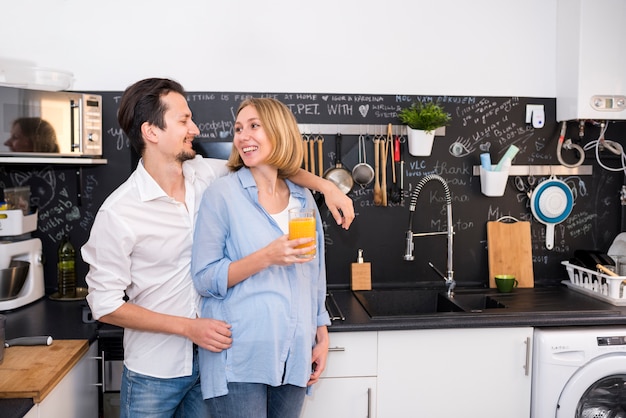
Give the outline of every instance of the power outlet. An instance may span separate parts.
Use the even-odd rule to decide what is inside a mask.
[[[542,105],[532,105],[528,104],[530,105],[526,105],[526,116],[525,123],[527,124],[531,124],[532,122],[532,118],[533,112],[544,112],[544,106]]]

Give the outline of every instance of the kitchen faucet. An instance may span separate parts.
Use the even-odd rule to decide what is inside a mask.
[[[431,267],[442,276],[446,283],[448,297],[453,297],[456,284],[454,279],[453,262],[453,233],[451,195],[449,188],[445,180],[440,175],[426,175],[416,186],[411,195],[409,210],[409,222],[408,229],[406,233],[406,247],[404,256],[404,260],[410,261],[414,260],[413,250],[414,250],[413,237],[440,235],[447,234],[447,271],[445,277],[430,263]],[[418,197],[425,184],[433,180],[438,181],[442,184],[445,191],[447,219],[447,231],[441,232],[430,232],[412,233],[412,223]]]

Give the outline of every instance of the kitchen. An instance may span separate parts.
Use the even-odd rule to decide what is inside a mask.
[[[567,275],[560,261],[569,259],[575,249],[608,249],[621,228],[620,190],[623,176],[597,167],[591,151],[584,165],[593,165],[593,175],[573,176],[578,195],[571,216],[556,229],[555,250],[545,250],[545,226],[534,220],[523,194],[509,184],[503,198],[486,198],[480,194],[480,177],[471,172],[479,163],[477,150],[463,159],[451,157],[447,148],[460,137],[485,136],[487,126],[464,124],[463,115],[479,116],[477,103],[486,102],[508,109],[509,125],[526,128],[525,105],[544,105],[546,125],[533,133],[513,164],[531,166],[539,165],[558,166],[555,151],[559,128],[556,117],[557,80],[555,27],[558,16],[556,1],[510,4],[488,1],[470,5],[460,2],[433,4],[392,2],[384,5],[317,3],[291,15],[288,3],[267,13],[243,13],[238,6],[184,3],[187,9],[170,10],[165,3],[151,2],[149,11],[140,3],[115,7],[115,3],[88,6],[76,1],[36,3],[40,15],[29,16],[33,4],[4,6],[12,16],[28,16],[29,25],[38,28],[36,33],[23,31],[24,20],[13,19],[0,29],[5,39],[14,39],[19,32],[19,41],[2,47],[0,56],[36,61],[38,65],[71,70],[75,78],[72,91],[101,92],[104,98],[105,165],[82,167],[82,177],[74,167],[38,165],[34,168],[2,164],[2,180],[8,185],[16,171],[20,179],[29,176],[44,179],[59,199],[48,206],[45,218],[39,217],[47,262],[45,266],[46,294],[56,292],[55,253],[61,231],[68,226],[76,248],[86,240],[91,218],[107,194],[129,174],[134,164],[130,151],[116,128],[114,111],[119,93],[136,79],[160,74],[180,80],[189,92],[273,92],[310,94],[293,101],[305,104],[320,103],[324,94],[349,97],[361,105],[373,104],[379,99],[396,107],[403,96],[409,99],[402,107],[419,98],[446,98],[445,106],[453,115],[453,122],[436,141],[432,158],[414,158],[405,153],[407,193],[426,173],[439,172],[450,184],[454,200],[456,279],[459,287],[485,284],[488,278],[485,224],[507,214],[531,222],[535,287],[558,285]],[[358,215],[349,233],[327,228],[332,250],[328,255],[329,289],[348,289],[351,263],[356,260],[358,248],[363,248],[365,260],[371,262],[374,287],[391,287],[403,284],[444,285],[426,262],[445,269],[445,242],[437,238],[416,238],[416,261],[402,261],[408,205],[371,206],[371,186],[352,191]],[[180,22],[184,43],[159,44],[148,60],[135,58],[135,48],[124,49],[119,46],[140,43],[153,44],[154,40],[145,40],[143,31],[132,32],[138,15],[160,23],[165,9],[172,22]],[[241,50],[250,46],[244,26],[256,35],[265,34],[266,45],[259,47],[268,63],[241,66]],[[228,108],[198,99],[197,121],[228,120]],[[357,144],[355,135],[346,134],[343,150],[347,167],[352,167],[358,160]],[[61,47],[87,15],[94,28],[87,37],[73,37],[73,48]],[[334,118],[311,117],[304,111],[297,119],[315,134],[318,124],[334,125]],[[426,219],[441,220],[439,205],[426,206],[422,195],[417,212]],[[492,141],[491,156],[495,161],[518,136],[502,142]],[[605,136],[618,142],[624,134],[623,123],[610,124]],[[326,167],[332,164],[334,133],[325,134]],[[394,119],[385,116],[368,119],[362,129],[386,124]],[[586,126],[585,141],[596,139],[600,130],[596,125]],[[357,119],[358,106],[338,124],[352,126]],[[284,50],[283,34],[294,35],[291,55]],[[201,113],[204,105],[211,110],[227,112],[225,116],[211,116]],[[579,130],[574,122],[568,126],[568,136],[576,138]],[[311,31],[302,31],[302,15],[311,20]],[[314,30],[321,21],[329,24],[331,31]],[[284,56],[291,57],[297,70],[284,65]],[[87,267],[78,263],[77,274],[83,278]],[[279,39],[269,27],[284,27]],[[48,220],[58,217],[68,221],[61,226]],[[431,230],[431,223],[416,223],[417,228]],[[444,49],[431,39],[443,39]],[[369,142],[368,161],[374,161]],[[83,179],[79,200],[78,180]],[[364,16],[352,14],[357,7]],[[443,193],[434,187],[436,197]]]

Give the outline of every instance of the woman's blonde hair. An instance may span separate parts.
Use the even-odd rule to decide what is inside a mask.
[[[301,166],[303,158],[303,143],[295,117],[288,107],[278,100],[271,98],[248,98],[241,103],[237,111],[237,116],[246,106],[253,106],[257,112],[263,128],[273,148],[266,163],[277,168],[279,178],[287,178],[295,175]],[[244,164],[237,150],[233,145],[227,165],[233,172],[239,170]]]

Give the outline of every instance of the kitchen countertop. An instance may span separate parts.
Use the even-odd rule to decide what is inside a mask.
[[[416,315],[409,317],[395,317],[375,319],[371,318],[351,290],[337,289],[328,289],[346,320],[335,319],[328,331],[370,331],[463,328],[500,327],[518,327],[522,326],[541,327],[626,325],[626,306],[617,306],[571,290],[564,286],[544,288],[518,288],[507,294],[501,294],[495,289],[457,289],[457,293],[477,291],[492,296],[506,305],[506,309],[486,310],[479,312],[442,312]],[[336,314],[333,304],[329,303],[330,314]]]
[[[448,312],[418,315],[411,317],[372,319],[350,290],[343,288],[329,289],[346,320],[334,320],[329,331],[368,331],[410,329],[531,326],[535,327],[595,325],[626,325],[626,306],[616,306],[571,290],[564,286],[542,288],[518,288],[508,294],[499,294],[496,289],[472,289],[492,296],[505,302],[507,309],[495,310],[487,310],[483,312]],[[49,335],[56,339],[85,339],[91,342],[95,341],[101,328],[103,333],[110,332],[113,327],[95,322],[83,323],[84,309],[88,307],[85,301],[60,302],[45,298],[23,307],[1,313],[7,317],[6,328],[6,339],[26,336]],[[456,292],[461,293],[468,289],[459,288]],[[335,311],[331,303],[330,310]]]
[[[46,296],[28,305],[1,313],[7,317],[5,327],[6,339],[28,336],[50,335],[54,339],[87,339],[90,343],[96,340],[98,323],[94,321],[87,323],[83,322],[83,309],[88,307],[86,301],[82,300],[76,301],[64,301],[52,300]],[[91,317],[85,319],[91,320]]]
[[[8,311],[0,312],[7,317],[5,327],[6,339],[30,336],[50,335],[55,340],[86,340],[90,343],[94,342],[97,338],[98,322],[83,322],[83,315],[86,315],[85,319],[91,321],[90,315],[84,309],[87,305],[85,301],[65,301],[51,300],[46,296],[41,299],[25,306]],[[21,418],[35,405],[32,398],[14,398],[12,399],[0,399],[0,415],[4,418]]]
[[[88,351],[89,345],[86,340],[56,340],[49,346],[44,345],[34,346],[14,346],[6,348],[4,361],[0,368],[0,398],[13,399],[17,398],[32,399],[34,403],[40,403],[79,361]]]

